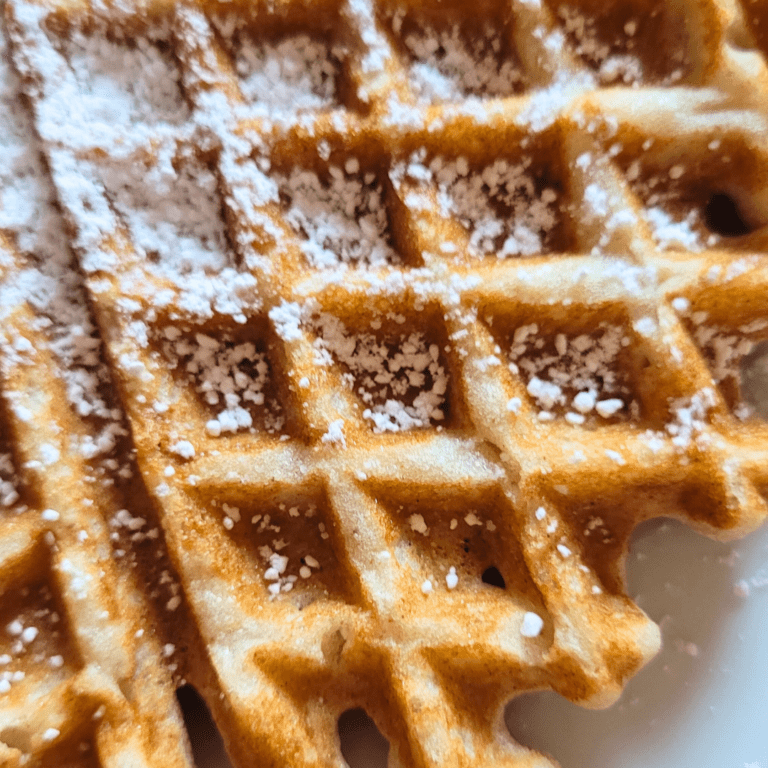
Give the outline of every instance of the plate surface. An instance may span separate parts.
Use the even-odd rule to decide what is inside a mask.
[[[628,565],[629,593],[662,628],[663,648],[659,655],[629,683],[620,701],[605,711],[586,711],[549,692],[516,699],[507,710],[507,721],[517,740],[554,756],[567,768],[768,768],[768,525],[739,542],[724,544],[710,541],[675,521],[655,520],[640,526],[634,535]]]

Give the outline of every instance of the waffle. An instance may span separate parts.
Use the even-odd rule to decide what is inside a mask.
[[[153,625],[151,604],[143,595],[133,562],[119,548],[123,523],[138,520],[143,505],[137,495],[130,516],[122,489],[136,468],[116,459],[116,446],[129,435],[110,390],[110,375],[99,354],[100,343],[86,307],[82,281],[77,274],[37,147],[29,142],[30,125],[11,88],[0,93],[4,139],[2,167],[3,203],[0,237],[0,302],[2,306],[2,447],[0,455],[1,650],[0,765],[187,765],[181,718],[174,706],[174,685]],[[2,41],[2,86],[14,84]],[[163,562],[152,553],[147,566],[153,573]],[[147,541],[148,530],[133,528],[132,534]],[[160,720],[152,713],[166,711],[167,717]]]
[[[0,736],[7,764],[191,765],[172,687],[188,680],[204,695],[236,765],[328,766],[345,764],[336,724],[343,711],[363,707],[389,742],[390,766],[549,766],[553,761],[514,742],[503,727],[504,702],[528,690],[551,689],[584,706],[607,706],[659,647],[659,630],[626,594],[623,564],[633,526],[656,515],[676,515],[711,537],[734,538],[755,528],[766,518],[768,431],[739,385],[739,367],[768,337],[768,263],[765,258],[766,70],[759,10],[727,0],[691,0],[686,4],[529,0],[464,4],[338,2],[62,4],[5,0],[11,59],[44,156],[18,194],[59,222],[36,241],[44,216],[3,218],[4,403],[2,580],[11,680],[0,700]],[[45,276],[61,294],[58,316],[37,294]],[[2,106],[20,120],[24,109],[12,94]]]

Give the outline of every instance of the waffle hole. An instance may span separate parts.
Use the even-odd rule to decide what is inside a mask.
[[[506,583],[500,571],[495,566],[491,566],[484,571],[481,578],[483,583],[502,589],[506,589]]]
[[[705,206],[704,215],[707,228],[715,234],[725,237],[734,237],[748,234],[752,230],[744,219],[734,199],[725,193],[714,193],[709,199]]]
[[[190,741],[194,764],[196,768],[233,768],[225,750],[223,739],[204,700],[192,685],[186,684],[177,689],[176,694],[177,700],[181,709],[185,727]]]
[[[548,0],[567,37],[571,49],[598,77],[602,86],[640,84],[671,85],[682,79],[692,66],[687,52],[688,38],[692,31],[680,11],[658,0],[639,2],[632,0]],[[664,55],[659,57],[659,50],[664,51]]]
[[[495,1],[474,3],[470,14],[465,3],[448,0],[448,2],[414,4],[413,12],[402,7],[381,21],[384,28],[390,27],[393,42],[407,64],[411,89],[420,105],[460,100],[472,96],[480,98],[505,98],[521,92],[526,88],[526,78],[511,40],[512,32],[507,5]]]
[[[388,763],[389,743],[379,730],[371,717],[361,708],[355,708],[346,711],[339,717],[337,727],[342,755],[349,768],[386,768]]]
[[[745,356],[740,365],[740,388],[744,402],[753,409],[756,415],[763,420],[768,420],[768,341],[763,341],[757,345],[751,353]]]
[[[73,77],[70,118],[86,124],[99,125],[101,130],[107,125],[118,127],[125,125],[167,123],[178,125],[188,119],[189,109],[180,87],[178,66],[167,41],[156,41],[157,30],[151,30],[149,35],[133,30],[131,34],[111,39],[99,33],[92,34],[74,26],[68,29],[62,19],[59,23],[46,23],[51,42],[66,59]],[[109,98],[102,97],[104,87],[108,88]]]
[[[304,259],[311,268],[320,270],[364,267],[379,268],[406,263],[421,263],[421,251],[413,248],[403,217],[402,205],[393,192],[381,158],[371,157],[364,147],[333,147],[326,141],[327,154],[321,160],[315,155],[297,154],[295,149],[278,146],[271,155],[271,176],[278,188],[284,221],[297,237],[297,243]]]
[[[212,14],[210,19],[220,36],[220,40],[229,57],[233,72],[251,113],[286,120],[301,114],[321,112],[340,106],[339,89],[343,68],[339,48],[333,42],[332,23],[321,7],[315,6],[312,20],[299,18],[289,12],[290,19],[283,14],[263,13],[253,7],[249,8],[251,19],[239,14]]]
[[[448,342],[441,317],[430,311],[423,311],[418,319],[406,324],[406,314],[398,315],[394,320],[373,315],[368,327],[349,328],[336,315],[319,314],[315,322],[316,346],[323,352],[328,352],[341,369],[343,380],[361,401],[363,417],[376,434],[395,433],[421,429],[443,430],[459,427],[462,411],[459,394],[452,384],[450,361],[445,352]]]
[[[200,408],[194,416],[202,421],[209,436],[221,435],[223,439],[233,434],[264,432],[271,434],[286,434],[296,426],[291,399],[285,397],[281,385],[283,374],[276,348],[277,344],[263,319],[255,319],[247,324],[233,328],[213,325],[197,326],[181,330],[168,326],[158,327],[153,340],[184,391],[192,393]]]
[[[744,51],[749,51],[752,47],[752,39],[749,31],[745,25],[733,23],[728,29],[726,35],[727,42],[734,48]]]

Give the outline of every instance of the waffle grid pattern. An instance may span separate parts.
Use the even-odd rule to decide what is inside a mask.
[[[336,107],[269,119],[245,103],[237,73],[213,19],[222,9],[178,3],[167,9],[51,8],[13,0],[5,5],[15,64],[21,74],[130,423],[142,477],[153,499],[187,600],[216,675],[208,697],[236,762],[304,766],[343,765],[334,724],[343,710],[363,705],[389,740],[392,765],[549,765],[502,734],[502,704],[517,692],[547,687],[591,706],[609,703],[658,646],[658,630],[625,596],[620,562],[634,524],[656,514],[676,514],[716,537],[742,534],[764,520],[768,433],[758,421],[735,419],[689,330],[700,318],[734,331],[764,318],[767,274],[761,225],[768,216],[764,189],[766,65],[755,51],[732,42],[750,33],[733,3],[691,3],[681,76],[635,87],[600,88],[585,62],[570,53],[553,7],[528,0],[504,9],[527,89],[508,98],[419,105],[387,6],[278,3],[264,22],[259,7],[245,26],[327,29],[339,73]],[[443,242],[465,254],[470,233],[441,209],[438,190],[410,174],[448,147],[475,172],[502,158],[532,157],[538,185],[557,190],[560,219],[547,256],[522,259],[458,258]],[[120,41],[119,29],[145,33],[178,68],[183,117],[124,133],[81,128],[74,113],[61,120],[61,98],[73,76],[55,36],[85,23],[86,32]],[[639,407],[631,418],[582,423],[540,418],[527,381],[504,364],[518,327],[533,323],[544,338],[575,337],[604,321],[620,328],[632,351],[619,362]],[[375,330],[385,347],[402,345],[401,327],[434,345],[449,379],[441,417],[424,429],[375,435],[342,364],[317,365],[322,317],[333,316],[358,335]],[[388,244],[401,263],[367,268],[309,268],[301,234],[285,212],[293,203],[269,181],[308,168],[329,183],[333,166],[375,178],[386,203]],[[220,205],[198,209],[214,219],[200,241],[229,255],[203,273],[165,271],[152,262],[124,205],[137,176],[120,176],[122,167],[143,167],[150,185],[162,177],[163,162],[201,187],[211,182]],[[179,333],[191,345],[257,341],[270,365],[266,393],[281,399],[284,423],[260,433],[258,404],[242,404],[231,435],[161,349]],[[689,204],[713,178],[747,198],[755,232],[697,250],[665,248],[632,185],[636,160],[678,183],[674,204]],[[497,564],[509,587],[504,593],[484,586],[443,552],[435,553],[418,529],[446,527],[441,511],[476,510],[491,539],[498,536]],[[277,549],[266,558],[252,543],[247,516],[273,508],[290,563],[292,529],[301,534],[318,521],[319,541],[311,554],[323,573],[289,583]],[[541,633],[529,638],[521,630],[529,613],[543,617]],[[598,513],[605,526],[602,545],[588,534]],[[457,589],[445,583],[452,562],[460,572]]]
[[[50,353],[41,324],[27,306],[19,305],[4,316],[2,390],[8,406],[2,431],[12,437],[21,486],[16,512],[2,516],[3,613],[9,620],[3,631],[14,647],[3,665],[13,674],[9,690],[5,690],[0,725],[0,763],[4,765],[79,765],[96,758],[102,765],[117,765],[127,761],[134,765],[187,764],[181,722],[173,707],[173,685],[154,631],[145,632],[147,609],[135,576],[115,559],[106,521],[120,510],[120,495],[99,482],[97,469],[86,461],[57,461],[53,455],[75,455],[71,446],[88,435],[88,424],[60,408],[67,398],[57,374],[59,363]],[[0,275],[5,286],[23,271],[23,258],[4,237],[3,255],[13,255],[15,264]],[[26,625],[20,624],[13,607],[30,591],[33,611]],[[168,711],[167,719],[157,722],[151,711]],[[51,601],[36,599],[39,594],[52,593]]]
[[[18,97],[16,81],[11,74],[4,25],[0,32],[0,121],[3,126],[3,155],[0,164],[3,192],[0,228],[0,299],[2,322],[0,334],[0,440],[3,457],[3,492],[0,504],[0,594],[1,650],[0,764],[4,766],[39,765],[188,764],[181,719],[174,707],[173,684],[136,572],[130,566],[111,523],[126,513],[121,487],[122,467],[104,442],[127,435],[125,423],[111,423],[109,410],[98,389],[98,339],[90,338],[87,310],[77,303],[85,293],[65,264],[71,257],[32,133],[28,114],[11,100]],[[92,399],[82,398],[75,408],[76,394],[93,384]],[[151,712],[168,711],[168,717],[157,723]],[[160,540],[153,549],[153,558],[159,562]],[[78,344],[83,353],[74,366]]]

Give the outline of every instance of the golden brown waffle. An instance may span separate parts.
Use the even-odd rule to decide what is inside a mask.
[[[546,766],[551,762],[513,742],[502,728],[502,706],[512,695],[547,687],[588,706],[606,706],[659,646],[658,629],[626,596],[622,567],[629,534],[639,521],[661,514],[679,516],[709,535],[729,538],[753,529],[766,517],[768,430],[742,401],[735,371],[766,333],[767,303],[766,69],[745,12],[730,0],[692,0],[688,4],[526,0],[502,3],[395,3],[50,4],[6,0],[6,28],[130,428],[137,465],[182,588],[156,609],[137,608],[160,638],[186,603],[201,648],[190,655],[183,674],[206,695],[236,765],[342,766],[336,721],[350,707],[364,707],[390,742],[391,766]],[[170,704],[135,707],[160,730],[177,728]],[[44,765],[44,732],[19,746]],[[60,363],[42,360],[27,374],[47,383]],[[66,402],[60,383],[44,384],[50,402]],[[66,609],[72,627],[92,613],[75,606]],[[86,428],[73,416],[56,439]],[[72,496],[72,515],[98,517]],[[71,524],[53,537],[63,553]],[[131,634],[114,641],[130,658]],[[151,595],[156,576],[144,570],[144,590]],[[152,764],[172,763],[163,745]],[[158,701],[170,685],[158,671]],[[103,589],[122,583],[104,571]],[[79,649],[86,670],[94,651]],[[53,438],[27,437],[36,447]]]
[[[0,37],[0,118],[5,134],[0,173],[3,189],[2,227],[0,231],[0,360],[0,390],[3,394],[0,431],[0,765],[188,765],[181,718],[174,706],[173,683],[147,600],[142,595],[134,557],[151,535],[145,519],[125,532],[134,537],[131,554],[121,547],[124,523],[137,523],[143,507],[137,494],[129,515],[121,489],[129,479],[132,467],[117,463],[115,447],[128,433],[110,407],[108,371],[100,359],[100,343],[88,315],[80,278],[74,270],[48,182],[30,135],[31,126],[9,86],[16,82],[7,68],[5,41]],[[145,566],[152,572],[167,562],[155,541]]]

